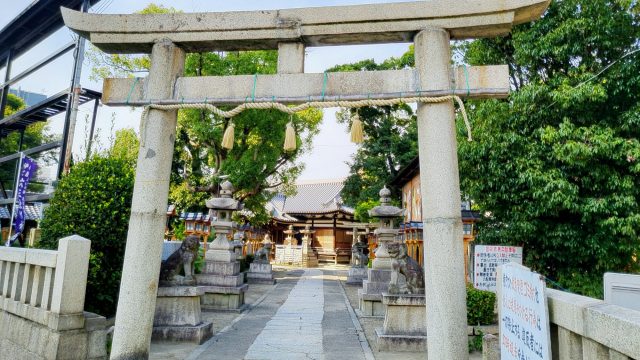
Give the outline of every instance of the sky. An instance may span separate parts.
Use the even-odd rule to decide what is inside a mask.
[[[245,0],[241,1],[199,0],[158,0],[154,1],[102,0],[89,11],[93,13],[133,13],[143,8],[150,2],[188,12],[196,12],[258,10],[269,10],[285,8],[399,2],[404,0],[307,0],[295,1]],[[338,179],[347,177],[349,172],[348,164],[357,148],[350,142],[348,130],[344,124],[338,124],[335,119],[335,114],[338,109],[325,109],[320,133],[314,138],[312,151],[301,157],[300,161],[305,164],[305,169],[298,180]],[[350,63],[365,59],[373,59],[379,62],[393,56],[401,56],[408,48],[409,44],[390,44],[386,45],[373,45],[306,48],[305,73],[319,73],[338,64]],[[49,65],[13,86],[23,90],[53,95],[69,87],[73,60],[71,51]],[[100,106],[96,126],[97,141],[104,147],[108,145],[115,130],[129,127],[138,132],[140,111],[127,108]],[[67,29],[63,28],[18,59],[13,63],[12,74],[17,74],[53,52],[73,40],[75,35]],[[73,148],[74,157],[79,157],[85,152],[88,129],[88,117],[91,113],[93,104],[88,104],[80,108],[75,132]],[[13,0],[4,2],[0,16],[0,30],[34,0]],[[90,80],[91,66],[86,59],[82,71],[81,83],[83,87],[101,91],[102,83]],[[56,116],[49,121],[49,134],[62,134],[63,116]],[[4,69],[0,69],[0,78],[4,79]]]

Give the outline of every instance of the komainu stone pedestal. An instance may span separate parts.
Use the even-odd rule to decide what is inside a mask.
[[[377,316],[381,317],[385,315],[384,306],[382,302],[382,293],[387,291],[389,282],[391,278],[391,270],[381,269],[368,269],[368,276],[366,280],[363,280],[363,288],[358,291],[361,316]]]
[[[258,263],[254,262],[249,265],[251,266],[247,275],[247,279],[248,283],[253,284],[275,284],[274,276],[272,270],[272,265],[268,263]]]
[[[204,289],[194,286],[177,286],[173,287],[159,287],[157,296],[152,335],[152,340],[186,341],[201,344],[213,336],[212,322],[203,322],[201,317],[200,298],[204,293]]]
[[[426,311],[426,306],[425,295],[407,294],[392,294],[382,293],[382,302],[386,308],[383,328],[379,328],[375,329],[377,341],[379,351],[394,351],[423,352],[427,350]]]
[[[205,292],[201,299],[201,305],[203,310],[220,310],[243,311],[245,304],[244,299],[244,295],[248,287],[244,282],[244,274],[240,274],[240,263],[236,261],[230,262],[225,262],[206,260],[203,273],[196,275],[197,284],[204,289]]]
[[[367,274],[368,268],[364,267],[350,267],[348,273],[346,284],[351,285],[361,285],[363,284],[363,280],[367,278]]]

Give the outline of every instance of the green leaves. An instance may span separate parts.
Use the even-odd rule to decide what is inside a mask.
[[[476,40],[468,45],[465,57],[470,64],[497,64],[506,60],[510,68],[512,84],[515,90],[507,101],[480,101],[471,103],[470,110],[475,142],[459,142],[462,187],[477,203],[485,215],[485,220],[479,224],[479,242],[524,245],[526,264],[573,290],[597,296],[602,273],[606,271],[639,271],[639,265],[634,258],[640,250],[637,222],[640,215],[640,183],[638,176],[640,101],[640,60],[621,57],[639,46],[638,14],[629,11],[624,2],[603,0],[555,0],[542,19],[530,25],[517,27],[510,38]],[[591,284],[578,284],[589,280]]]
[[[70,235],[77,234],[91,240],[91,253],[86,295],[85,309],[106,316],[115,314],[130,213],[134,179],[133,163],[125,159],[97,156],[88,161],[75,165],[69,174],[62,178],[46,211],[41,226],[43,234],[39,245],[45,248],[57,249],[59,239]]]

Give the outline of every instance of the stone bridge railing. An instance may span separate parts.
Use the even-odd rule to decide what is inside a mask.
[[[551,338],[553,359],[600,359],[623,360],[640,358],[640,312],[607,303],[600,300],[551,289],[547,289],[547,295],[551,328]]]
[[[640,312],[604,302],[605,301],[556,290],[546,289],[549,313],[552,354],[552,359],[591,360],[619,360],[640,359]],[[499,349],[500,345],[500,336],[486,335],[484,339],[483,350],[483,359],[490,360],[496,360],[500,359]]]
[[[0,358],[13,358],[50,359],[67,358],[72,352],[75,358],[97,359],[106,358],[106,342],[105,320],[102,316],[83,312],[91,241],[75,235],[60,240],[58,251],[48,250],[0,247],[0,347],[3,353]]]
[[[57,330],[64,330],[84,327],[83,311],[89,258],[90,241],[78,236],[72,236],[60,240],[58,251],[17,248],[1,248],[0,253],[0,300],[0,309]]]

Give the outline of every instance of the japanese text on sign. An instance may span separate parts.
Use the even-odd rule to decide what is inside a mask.
[[[496,271],[498,266],[511,262],[522,264],[522,247],[487,245],[476,245],[474,248],[474,259],[473,263],[474,267],[473,271],[474,287],[481,290],[496,291]]]
[[[501,271],[499,291],[498,295],[500,300],[499,316],[500,328],[501,360],[544,360],[551,359],[550,350],[550,342],[548,313],[545,295],[545,284],[540,275],[532,272],[522,266],[514,264],[505,264],[500,267]]]

